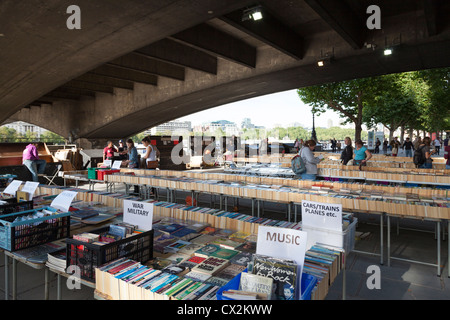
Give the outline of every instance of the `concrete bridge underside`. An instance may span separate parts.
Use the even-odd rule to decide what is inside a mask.
[[[72,140],[81,139],[91,140],[128,137],[146,129],[182,116],[235,101],[310,85],[390,73],[450,66],[450,2],[438,0],[296,0],[264,0],[256,2],[262,7],[263,19],[242,21],[243,10],[255,6],[255,1],[221,0],[198,1],[192,0],[141,1],[79,0],[74,2],[50,0],[44,2],[35,0],[20,1],[4,0],[0,4],[0,122],[20,120],[38,125]],[[69,30],[66,26],[67,6],[77,4],[81,11],[81,30]],[[375,3],[381,9],[381,29],[368,29],[366,23],[371,14],[366,9]],[[322,68],[317,67],[316,61],[327,55],[333,57],[332,64]],[[385,57],[382,52],[386,46],[394,46],[394,54]]]

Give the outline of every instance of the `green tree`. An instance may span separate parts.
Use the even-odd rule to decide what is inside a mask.
[[[360,139],[362,130],[363,118],[363,110],[365,105],[369,102],[373,100],[379,89],[378,79],[373,77],[371,78],[356,79],[347,81],[330,83],[302,88],[297,90],[298,95],[303,102],[312,106],[312,112],[319,115],[329,109],[336,111],[344,119],[344,123],[353,123],[355,127],[355,139]]]
[[[19,136],[19,135],[15,129],[4,126],[1,126],[0,129],[0,136],[1,142],[18,142]]]
[[[408,127],[411,128],[422,122],[422,116],[424,111],[429,103],[428,92],[428,86],[423,80],[418,78],[415,72],[402,73],[380,76],[378,79],[379,90],[372,100],[367,103],[364,109],[363,121],[370,127],[380,123],[390,130],[389,140],[392,140],[394,131],[401,127],[403,136],[404,129]]]
[[[428,93],[429,103],[425,106],[421,117],[423,130],[424,129],[430,132],[445,130],[450,130],[450,68],[439,68],[420,71],[416,73],[417,78],[425,82],[428,87]]]
[[[40,135],[40,141],[46,142],[61,143],[65,143],[65,141],[64,137],[50,131],[47,131]]]

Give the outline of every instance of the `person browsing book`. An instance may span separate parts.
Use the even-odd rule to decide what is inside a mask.
[[[122,165],[126,166],[129,168],[138,168],[139,166],[139,159],[137,150],[134,144],[133,140],[129,139],[126,141],[127,149],[127,153],[128,159],[122,162]]]
[[[114,145],[112,141],[107,141],[107,146],[104,148],[103,153],[103,161],[108,160],[114,160],[114,152],[119,152],[118,148]]]
[[[158,163],[159,151],[155,145],[151,144],[151,141],[149,137],[145,137],[141,140],[146,149],[146,151],[143,157],[144,160],[145,158],[146,163],[146,167],[149,169],[155,169],[158,167]]]
[[[299,153],[300,157],[302,157],[303,161],[305,162],[306,172],[301,174],[302,179],[305,180],[315,180],[317,175],[318,170],[317,169],[317,164],[321,162],[324,158],[314,157],[314,156],[313,152],[317,143],[313,140],[308,140],[301,149]]]
[[[39,158],[37,149],[38,143],[31,143],[26,146],[26,147],[23,152],[23,157],[22,159],[23,163],[28,169],[31,172],[33,181],[38,183],[38,176],[44,174],[45,169],[46,165],[46,161],[42,159]]]
[[[355,141],[354,159],[353,164],[354,165],[359,165],[364,166],[368,163],[366,162],[371,159],[372,155],[368,149],[363,144],[362,140],[360,139],[359,139]]]
[[[352,141],[350,137],[346,137],[344,141],[345,145],[345,147],[341,154],[341,159],[343,164],[346,165],[353,157],[353,152]]]

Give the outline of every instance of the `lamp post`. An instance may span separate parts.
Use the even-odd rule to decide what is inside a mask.
[[[312,130],[311,139],[317,142],[317,138],[315,128],[315,116],[314,112],[312,113],[313,117],[313,125]]]

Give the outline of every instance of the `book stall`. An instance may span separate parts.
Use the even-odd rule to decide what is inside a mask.
[[[198,276],[197,282],[206,276],[189,272],[192,270],[173,266],[174,262],[190,264],[207,258],[212,252],[216,252],[217,258],[232,258],[236,255],[236,261],[246,261],[243,256],[237,254],[249,251],[255,251],[258,231],[261,226],[272,226],[279,230],[299,231],[302,227],[301,223],[295,223],[264,218],[259,218],[249,215],[217,209],[199,207],[154,200],[139,201],[141,204],[149,203],[153,205],[153,227],[154,235],[152,269],[160,271],[164,268],[170,266],[171,273],[182,270],[191,277]],[[311,276],[318,277],[313,271],[303,278],[303,282],[299,286],[305,286],[314,287],[311,291],[311,299],[323,299],[336,276],[336,271],[343,267],[344,260],[337,257],[333,264],[333,268],[321,275],[320,279],[314,280]],[[224,262],[224,279],[219,280],[212,276],[210,281],[219,281],[215,292],[231,280],[231,275],[237,276],[236,270],[243,271],[246,266],[236,267],[233,263]],[[351,243],[350,239],[354,239],[354,230],[356,222],[351,215],[345,215],[341,226],[345,231],[340,232],[346,237],[345,243]],[[55,194],[71,188],[59,188],[52,186],[41,186],[38,191],[44,194]],[[117,298],[117,294],[102,287],[96,291],[98,298],[109,298],[113,296]],[[161,296],[158,292],[156,296],[153,292],[145,292],[149,299],[170,298]],[[77,201],[83,201],[90,198],[85,193],[79,192],[76,197]],[[96,200],[104,201],[115,194],[102,193]],[[86,193],[89,194],[98,194],[94,190]],[[121,199],[122,205],[130,200]],[[208,253],[197,252],[201,248]],[[322,266],[321,271],[329,270]],[[352,218],[352,224],[347,220]],[[133,298],[135,293],[129,293]],[[310,282],[316,281],[314,286]],[[171,278],[181,280],[175,277]]]

